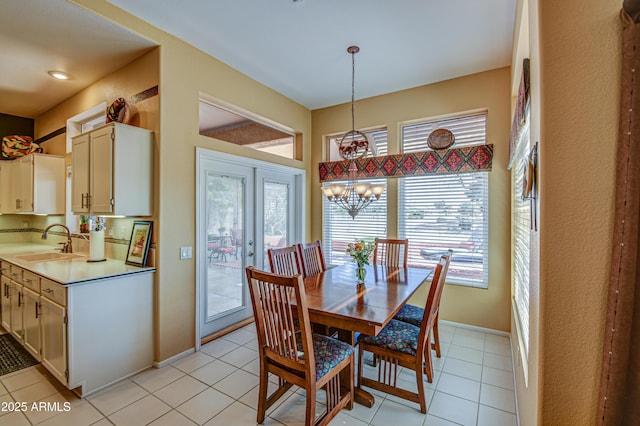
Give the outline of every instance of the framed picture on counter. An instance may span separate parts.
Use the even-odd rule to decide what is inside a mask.
[[[145,266],[149,250],[152,232],[152,221],[134,221],[131,237],[130,239],[128,251],[125,263],[129,265],[138,266]]]

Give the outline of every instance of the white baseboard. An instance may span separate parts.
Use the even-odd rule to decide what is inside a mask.
[[[498,335],[503,336],[510,338],[510,333],[498,330],[487,328],[470,325],[467,324],[444,320],[439,320],[439,323],[445,325],[453,326],[455,327],[468,329],[481,332]]]
[[[195,348],[192,348],[185,351],[162,361],[156,362],[153,363],[153,367],[156,368],[161,368],[174,362],[184,357],[193,353],[195,353]]]

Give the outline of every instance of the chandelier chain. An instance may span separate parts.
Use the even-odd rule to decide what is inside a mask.
[[[347,51],[352,57],[351,113],[352,129],[343,136],[339,143],[339,153],[344,159],[349,160],[349,179],[347,183],[334,183],[321,187],[327,199],[348,212],[353,220],[359,212],[374,201],[379,200],[385,189],[386,185],[382,184],[371,184],[367,182],[358,182],[357,176],[358,170],[356,159],[362,157],[367,153],[369,143],[366,135],[361,132],[355,130],[355,53],[359,52],[359,46],[350,46]]]
[[[352,132],[356,131],[355,130],[355,110],[354,106],[355,98],[355,54],[356,52],[352,50],[351,52],[352,62],[352,82],[351,101],[351,105],[352,127]]]

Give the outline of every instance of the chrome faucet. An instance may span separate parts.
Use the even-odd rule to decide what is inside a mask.
[[[69,229],[66,225],[62,224],[53,224],[49,226],[48,226],[43,233],[41,238],[45,240],[47,239],[48,233],[48,232],[52,227],[57,226],[61,226],[66,230],[67,236],[67,242],[61,242],[57,244],[63,244],[62,248],[60,249],[62,253],[72,253],[72,245],[71,234]]]

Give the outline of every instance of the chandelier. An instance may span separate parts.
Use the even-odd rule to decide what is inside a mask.
[[[345,159],[350,161],[348,169],[349,179],[347,183],[335,183],[321,187],[328,200],[333,202],[340,207],[346,210],[353,219],[357,216],[359,212],[374,201],[379,199],[387,186],[383,184],[370,184],[366,182],[358,182],[357,177],[358,168],[355,160],[364,156],[369,149],[369,142],[366,136],[361,132],[355,130],[355,115],[354,111],[355,97],[354,98],[355,64],[354,55],[360,51],[359,46],[349,46],[346,51],[352,56],[352,76],[351,109],[352,129],[343,135],[339,143],[339,153]]]

